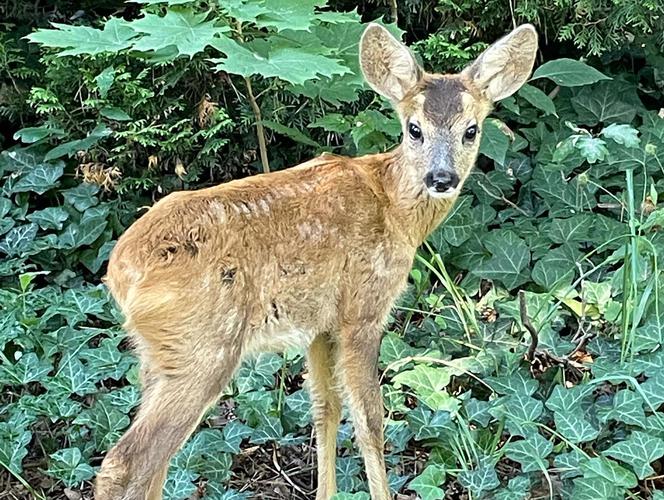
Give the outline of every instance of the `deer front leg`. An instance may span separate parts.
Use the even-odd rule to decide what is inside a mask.
[[[310,346],[307,355],[309,368],[313,418],[316,436],[318,480],[316,500],[329,500],[336,492],[336,440],[341,414],[341,400],[339,396],[334,371],[335,347],[328,334],[318,335]]]
[[[356,440],[364,459],[371,497],[374,500],[387,500],[391,498],[385,469],[383,427],[383,403],[380,389],[377,366],[382,327],[380,322],[369,324],[361,324],[344,327],[341,332],[339,355],[337,369],[349,407],[354,427]]]

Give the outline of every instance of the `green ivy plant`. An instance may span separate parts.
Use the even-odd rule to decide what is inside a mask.
[[[379,358],[386,411],[385,434],[390,483],[395,492],[431,500],[457,494],[473,498],[663,498],[657,479],[664,451],[664,308],[661,265],[664,219],[664,121],[646,89],[631,75],[565,58],[544,62],[516,95],[501,102],[483,128],[480,160],[453,212],[419,252],[408,288],[385,333]],[[38,118],[15,135],[23,144],[0,153],[0,465],[11,477],[9,484],[32,498],[56,498],[65,488],[86,493],[102,456],[129,425],[140,397],[136,364],[119,325],[122,321],[99,280],[114,242],[144,203],[136,191],[163,192],[215,177],[207,173],[234,144],[232,140],[261,123],[266,141],[281,139],[270,151],[271,167],[293,160],[292,146],[308,156],[324,148],[350,154],[385,150],[395,143],[401,131],[381,102],[364,93],[357,66],[357,41],[363,27],[356,12],[331,12],[320,2],[237,0],[218,6],[183,0],[142,0],[141,15],[133,20],[110,18],[95,27],[58,24],[29,36],[43,47],[44,79],[31,89],[29,100]],[[310,445],[310,399],[302,377],[302,351],[263,354],[246,362],[198,431],[171,462],[165,498],[239,499],[262,495],[259,483],[244,485],[239,459],[248,447],[277,447],[295,455]],[[360,459],[351,439],[351,423],[345,418],[338,437],[338,500],[369,499]],[[125,177],[110,191],[76,177],[85,165],[119,166]],[[444,50],[461,64],[475,52],[462,53],[432,43],[419,50]]]

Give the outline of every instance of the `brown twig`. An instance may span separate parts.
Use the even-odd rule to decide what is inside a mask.
[[[390,7],[390,14],[392,23],[397,24],[398,18],[398,11],[397,0],[388,0]]]
[[[477,181],[477,183],[488,195],[497,200],[500,200],[507,204],[516,210],[524,216],[529,217],[529,214],[504,196],[501,190],[501,195],[497,195],[489,191],[486,186],[484,186],[481,181]],[[500,188],[495,188],[498,189],[500,192]],[[496,186],[491,186],[494,187]]]
[[[278,461],[276,450],[273,447],[272,460],[273,464],[276,468],[276,472],[280,475],[297,491],[306,497],[308,497],[310,492],[308,493],[303,490],[296,484],[295,484],[281,466]]]
[[[254,96],[250,79],[247,77],[243,77],[247,88],[247,96],[255,116],[258,141],[259,145],[259,150],[264,174],[270,172],[269,162],[267,154],[265,134],[264,128],[262,122],[262,117],[260,109]]]
[[[265,132],[262,122],[262,114],[253,91],[251,81],[248,77],[244,77],[244,81],[247,89],[247,97],[255,117],[258,143],[260,156],[263,170],[264,173],[269,173],[270,171],[266,145]],[[237,30],[240,40],[243,40],[241,22],[237,22]]]
[[[531,343],[527,352],[526,357],[528,361],[533,361],[538,342],[538,332],[532,324],[528,315],[526,302],[525,291],[521,290],[520,289],[519,294],[520,316],[523,326],[527,329],[531,336]]]
[[[560,86],[556,86],[548,95],[548,97],[552,99],[555,98],[561,89],[561,87]]]

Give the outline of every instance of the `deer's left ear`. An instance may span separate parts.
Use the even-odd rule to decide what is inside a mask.
[[[531,24],[524,24],[515,29],[510,33],[490,46],[469,66],[463,70],[462,74],[471,78],[490,100],[494,102],[512,95],[526,82],[532,71],[538,45],[537,32]]]

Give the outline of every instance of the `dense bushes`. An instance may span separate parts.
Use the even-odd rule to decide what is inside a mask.
[[[664,448],[662,358],[664,307],[661,282],[664,168],[661,4],[654,2],[605,1],[571,2],[418,2],[411,0],[397,4],[398,23],[430,69],[458,69],[515,22],[532,21],[541,29],[544,60],[528,85],[501,103],[485,126],[479,163],[453,213],[423,248],[413,270],[410,284],[381,347],[388,458],[393,488],[429,499],[465,494],[473,498],[532,498],[559,494],[567,498],[661,498],[659,476]],[[0,156],[0,302],[3,312],[0,322],[0,464],[14,495],[49,499],[89,491],[89,481],[103,454],[127,427],[139,397],[135,365],[99,277],[114,241],[145,206],[168,192],[291,165],[323,150],[359,155],[392,147],[401,132],[388,107],[363,86],[357,66],[357,43],[365,20],[395,15],[393,2],[367,4],[357,14],[341,1],[324,10],[320,2],[280,1],[191,2],[146,0],[137,6],[86,4],[81,12],[44,8],[36,33],[26,12],[16,7],[0,48],[0,113],[15,133]],[[310,474],[295,472],[311,454],[307,391],[302,389],[302,353],[264,354],[245,364],[219,406],[211,410],[201,429],[172,463],[167,498],[240,498],[252,491],[281,498],[302,496],[315,484]],[[339,498],[363,498],[363,474],[345,422],[339,438]],[[589,56],[596,69],[563,57]],[[531,345],[536,347],[533,361],[523,360]],[[281,483],[275,492],[266,482],[277,477]],[[65,23],[48,28],[47,19]]]

